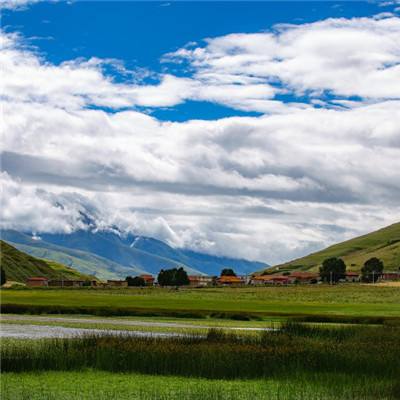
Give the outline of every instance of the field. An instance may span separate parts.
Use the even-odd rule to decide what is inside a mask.
[[[202,318],[211,317],[217,318],[258,319],[270,316],[304,316],[330,318],[352,319],[369,318],[400,318],[400,293],[398,287],[386,287],[375,285],[344,284],[335,286],[317,285],[259,288],[220,288],[171,290],[158,288],[102,290],[95,289],[77,290],[38,289],[34,290],[1,290],[2,312],[19,313],[56,313],[75,314],[160,316]]]
[[[400,399],[400,387],[396,379],[400,373],[400,292],[398,287],[375,285],[344,284],[335,286],[321,285],[257,288],[218,288],[173,290],[156,288],[134,289],[1,289],[2,310],[8,312],[2,323],[18,324],[28,331],[32,325],[105,329],[110,331],[105,337],[92,334],[71,339],[44,339],[28,340],[2,339],[1,356],[2,362],[1,397],[7,400],[92,400],[121,399],[154,400],[158,399],[217,400],[255,399],[288,400],[331,400]],[[149,336],[131,337],[112,334],[113,330],[178,333],[186,336],[157,338]],[[232,330],[233,329],[278,327],[276,331]]]
[[[386,380],[373,380],[360,377],[356,379],[345,374],[305,374],[292,377],[273,378],[250,380],[212,380],[201,378],[191,378],[167,376],[144,375],[123,373],[112,373],[91,370],[78,372],[5,373],[1,382],[3,400],[107,400],[111,399],[126,400],[175,400],[179,399],[192,400],[246,400],[250,399],[261,400],[367,400],[390,400],[398,398],[391,382]]]

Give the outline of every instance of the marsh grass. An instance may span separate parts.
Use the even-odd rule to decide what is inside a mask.
[[[118,335],[97,336],[93,335],[70,339],[47,339],[28,341],[5,340],[1,349],[2,368],[3,372],[54,371],[74,371],[88,368],[112,372],[132,372],[157,375],[169,375],[218,379],[252,379],[269,377],[288,376],[301,373],[347,373],[353,375],[376,377],[391,379],[400,374],[400,330],[395,327],[384,327],[348,326],[332,328],[324,328],[291,322],[283,325],[279,331],[269,331],[256,335],[240,335],[211,329],[206,337],[186,336],[172,338],[130,337]]]

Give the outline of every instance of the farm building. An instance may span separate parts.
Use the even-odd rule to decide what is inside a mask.
[[[49,281],[47,278],[43,277],[29,277],[26,281],[26,285],[29,287],[47,287],[49,282]]]
[[[125,280],[107,280],[107,286],[110,287],[126,287],[128,286],[128,282]]]
[[[84,281],[82,280],[49,280],[48,285],[48,286],[55,287],[81,287],[84,285]]]
[[[145,281],[146,286],[153,286],[154,284],[155,279],[152,275],[148,274],[143,274],[139,276]]]
[[[398,272],[394,272],[384,271],[381,276],[381,280],[389,281],[400,280],[400,271]]]
[[[345,276],[345,280],[348,282],[359,282],[360,280],[360,274],[356,272],[354,272],[348,271],[350,272],[346,272]]]
[[[188,276],[190,282],[190,286],[195,287],[201,287],[208,286],[212,284],[212,280],[213,278],[209,276],[199,275],[197,276]]]
[[[232,276],[222,276],[217,279],[217,284],[225,286],[236,285],[240,285],[245,283],[245,281],[242,277]]]
[[[271,284],[284,285],[289,284],[294,282],[294,278],[289,277],[291,276],[277,275],[262,275],[258,276],[254,276],[251,280],[250,283],[253,285],[260,285]]]
[[[294,271],[288,276],[298,282],[303,283],[310,283],[318,281],[320,277],[318,273],[307,272],[301,271]]]

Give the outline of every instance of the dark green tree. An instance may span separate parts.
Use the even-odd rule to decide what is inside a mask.
[[[3,269],[2,267],[0,271],[1,279],[1,285],[5,284],[6,282],[6,275],[4,270]]]
[[[179,269],[175,268],[166,270],[161,270],[158,275],[157,279],[160,286],[179,286],[188,285],[190,282],[186,271],[181,267]]]
[[[138,276],[133,277],[129,276],[127,276],[125,280],[127,281],[129,287],[130,286],[137,287],[146,286],[146,282],[145,281],[142,277]]]
[[[382,274],[384,267],[384,265],[382,261],[375,257],[368,259],[364,264],[361,270],[361,278],[363,282],[370,282],[375,283],[379,278]]]
[[[236,276],[236,274],[232,268],[226,268],[221,271],[221,276]]]
[[[346,269],[346,265],[342,259],[334,257],[324,260],[320,269],[320,275],[321,279],[325,282],[331,282],[336,283],[341,279],[345,277]]]

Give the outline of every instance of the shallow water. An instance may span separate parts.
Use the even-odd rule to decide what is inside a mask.
[[[101,335],[120,335],[138,337],[181,337],[185,335],[177,333],[149,332],[138,331],[118,330],[89,329],[87,328],[74,328],[42,325],[16,324],[2,324],[0,330],[0,337],[3,338],[30,339],[53,338],[68,338],[92,334]]]

